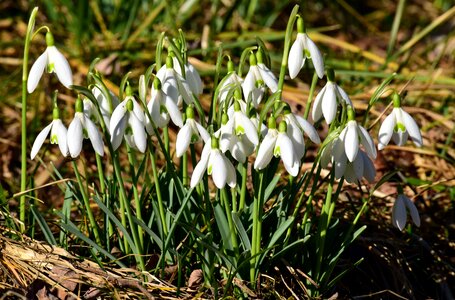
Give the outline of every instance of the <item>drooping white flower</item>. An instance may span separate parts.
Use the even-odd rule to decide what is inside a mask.
[[[192,64],[188,62],[186,62],[185,66],[184,64],[185,76],[183,76],[181,68],[177,58],[175,56],[173,59],[173,63],[174,69],[177,73],[186,79],[190,88],[191,92],[197,96],[201,95],[203,91],[203,84],[200,76],[197,70]]]
[[[330,124],[334,119],[336,115],[337,111],[338,104],[343,101],[349,106],[353,107],[352,101],[343,89],[337,85],[334,81],[334,73],[332,69],[327,69],[327,76],[328,80],[326,84],[316,97],[314,103],[312,111],[312,117],[315,122],[319,120],[323,116],[327,123]]]
[[[305,152],[305,145],[303,133],[307,134],[311,141],[316,144],[320,144],[320,138],[315,128],[306,120],[300,116],[293,114],[288,106],[284,110],[284,120],[287,124],[287,134],[291,139],[293,143],[294,149],[298,158],[301,159]]]
[[[31,154],[31,159],[34,159],[37,154],[42,146],[46,137],[50,134],[50,140],[51,144],[58,144],[60,150],[64,157],[68,155],[67,136],[67,128],[63,124],[59,116],[59,111],[56,103],[55,102],[53,112],[53,121],[48,125],[39,133],[34,142],[32,147]]]
[[[243,82],[243,79],[239,76],[237,74],[235,70],[234,69],[234,65],[233,63],[230,59],[228,62],[228,74],[220,81],[218,91],[218,100],[221,105],[223,105],[226,100],[230,100],[231,99],[226,99],[230,94],[232,100],[234,93],[235,90],[240,90]]]
[[[103,157],[104,153],[104,146],[101,134],[96,126],[92,120],[83,111],[83,103],[82,99],[78,97],[76,101],[76,106],[74,119],[72,121],[69,126],[67,134],[67,140],[69,152],[71,157],[75,158],[79,156],[82,149],[83,138],[89,138],[94,149],[96,153]]]
[[[117,106],[112,115],[109,130],[111,137],[111,141],[113,149],[116,150],[120,145],[124,137],[128,145],[138,150],[143,153],[145,152],[147,144],[147,137],[144,126],[144,113],[139,103],[134,98],[132,95],[131,87],[127,85],[125,99]]]
[[[250,68],[246,76],[242,85],[244,97],[247,102],[251,101],[256,108],[262,100],[265,91],[264,84],[274,93],[278,90],[278,82],[275,76],[262,62],[262,51],[257,51],[258,61],[253,53],[250,56]]]
[[[410,214],[413,222],[417,227],[420,227],[420,217],[417,209],[414,203],[407,197],[403,194],[399,194],[397,198],[394,203],[392,210],[392,224],[401,231],[405,228],[407,217],[407,211],[408,209]]]
[[[156,75],[161,82],[161,86],[164,93],[170,97],[177,105],[181,105],[181,99],[183,99],[189,106],[193,101],[191,89],[188,83],[180,74],[175,71],[172,57],[169,55],[166,60],[166,64],[161,67],[158,71]]]
[[[217,137],[212,137],[210,143],[208,139],[201,154],[201,159],[194,169],[191,179],[190,185],[193,189],[201,180],[206,170],[208,175],[211,175],[216,188],[221,189],[225,187],[226,183],[232,188],[236,186],[236,172],[232,162],[220,151]]]
[[[31,67],[27,81],[27,89],[29,93],[32,93],[36,88],[45,68],[47,68],[47,72],[51,73],[54,72],[57,76],[59,80],[65,87],[69,88],[73,83],[72,72],[68,62],[66,58],[62,54],[54,45],[54,40],[53,35],[49,32],[47,32],[46,37],[46,42],[47,46],[46,50],[42,53]]]
[[[92,89],[92,92],[94,96],[98,103],[101,113],[103,119],[107,129],[108,128],[110,127],[110,119],[113,112],[117,106],[118,106],[119,102],[118,98],[112,91],[108,90],[110,99],[102,92],[101,88],[95,85]],[[99,120],[99,114],[97,109],[94,109],[96,118]]]
[[[192,107],[188,106],[186,110],[186,119],[185,124],[179,131],[177,135],[176,142],[176,156],[181,158],[186,151],[191,143],[195,143],[200,141],[201,139],[206,143],[210,138],[210,136],[206,129],[200,124],[194,120],[194,111]]]
[[[297,156],[292,141],[286,132],[287,128],[286,122],[282,121],[279,125],[279,130],[276,129],[275,120],[272,116],[269,120],[268,132],[259,146],[258,153],[253,167],[258,170],[262,170],[268,166],[273,156],[277,157],[281,157],[281,159],[285,168],[290,175],[296,177],[300,169],[300,160]]]
[[[324,63],[323,58],[318,48],[314,42],[309,38],[305,31],[303,22],[302,18],[297,18],[297,25],[298,31],[296,39],[291,47],[288,58],[288,64],[289,72],[291,79],[295,78],[303,67],[307,58],[311,59],[316,72],[319,78],[323,79],[322,78],[324,75]]]
[[[156,77],[155,77],[151,91],[151,97],[147,107],[153,122],[157,126],[161,128],[166,127],[169,122],[170,118],[176,126],[183,127],[183,121],[182,114],[176,102],[168,95],[163,91],[160,80]],[[151,122],[149,118],[146,118],[146,129],[149,134],[153,134],[153,130]]]
[[[379,139],[378,149],[381,150],[388,144],[392,138],[398,146],[403,146],[406,142],[409,135],[417,147],[421,147],[423,143],[422,142],[422,138],[419,127],[411,115],[410,115],[401,108],[400,97],[396,92],[393,97],[394,107],[391,114],[386,117],[380,128],[379,132],[378,141]]]
[[[348,107],[348,121],[345,128],[343,130],[340,135],[344,142],[344,149],[347,157],[350,162],[354,161],[359,151],[359,146],[362,144],[366,151],[371,158],[376,159],[377,153],[373,140],[365,128],[358,124],[354,119],[354,113],[351,107]]]

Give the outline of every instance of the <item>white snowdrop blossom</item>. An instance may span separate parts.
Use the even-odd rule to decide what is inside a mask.
[[[38,58],[34,63],[31,68],[29,74],[27,82],[27,90],[30,94],[35,90],[41,77],[44,72],[44,69],[47,68],[47,72],[50,73],[54,72],[59,80],[65,87],[69,88],[73,83],[72,72],[69,64],[67,60],[63,55],[54,45],[54,39],[52,33],[47,32],[46,37],[46,41],[47,47],[45,51]]]
[[[289,72],[291,79],[295,78],[303,67],[305,63],[307,58],[311,59],[316,72],[319,78],[323,79],[322,78],[324,75],[324,63],[323,58],[318,48],[314,42],[309,38],[305,31],[303,22],[302,18],[298,18],[297,23],[298,31],[296,39],[291,47],[288,58],[288,64]]]
[[[312,117],[315,122],[319,120],[323,116],[327,123],[330,124],[334,119],[336,115],[337,111],[338,104],[343,101],[349,106],[354,107],[351,100],[345,91],[334,82],[334,74],[332,69],[328,69],[327,74],[328,80],[326,84],[318,94],[315,99],[312,111]]]
[[[201,155],[201,159],[196,166],[191,177],[190,187],[193,188],[201,181],[206,170],[208,175],[211,175],[215,186],[219,189],[223,189],[227,183],[232,188],[236,186],[236,172],[232,163],[219,148],[219,143],[217,137],[212,137],[210,143],[208,140],[204,147]]]
[[[119,101],[116,95],[112,91],[108,90],[109,95],[110,99],[102,92],[101,88],[95,85],[92,89],[93,94],[98,103],[101,113],[103,119],[107,129],[110,127],[110,119],[112,114],[114,110],[118,105]],[[99,115],[98,110],[94,108],[95,116],[99,121]],[[85,100],[84,102],[84,108],[85,106]]]
[[[39,133],[34,142],[32,147],[31,154],[31,159],[34,159],[42,146],[46,137],[50,134],[50,140],[51,144],[58,144],[60,150],[64,157],[68,155],[67,136],[67,128],[63,124],[59,116],[59,111],[55,102],[53,112],[53,121],[48,125]]]
[[[168,95],[163,91],[160,80],[156,77],[155,77],[151,91],[151,96],[150,100],[147,105],[147,108],[150,114],[151,118],[155,125],[161,128],[166,127],[171,119],[174,124],[179,127],[183,127],[183,121],[182,114],[176,102]],[[146,118],[146,129],[149,134],[153,134],[153,129],[150,118]]]
[[[178,73],[177,73],[173,67],[174,65],[172,57],[169,55],[166,60],[166,64],[161,67],[158,71],[156,75],[161,82],[162,89],[166,95],[170,97],[177,105],[181,105],[181,99],[183,99],[189,106],[193,101],[191,89],[187,81]]]
[[[117,106],[112,115],[109,130],[111,137],[111,141],[113,149],[116,150],[120,145],[124,137],[129,146],[138,150],[143,153],[145,152],[147,144],[147,136],[144,126],[144,113],[139,103],[134,98],[132,95],[131,87],[127,85],[125,99]]]
[[[262,55],[260,50],[257,53],[258,60],[256,60],[256,56],[252,53],[250,56],[250,67],[242,85],[244,97],[247,101],[251,100],[254,106],[257,107],[262,100],[263,96],[265,92],[264,83],[274,94],[278,89],[278,82],[275,76],[262,62]]]
[[[242,83],[243,83],[243,79],[238,75],[234,69],[234,65],[232,61],[230,59],[228,62],[228,74],[220,81],[218,91],[218,100],[220,104],[222,104],[227,100],[229,101],[230,99],[226,99],[230,93],[232,100],[232,98],[234,94],[232,91],[241,89]]]
[[[357,123],[354,119],[354,113],[351,107],[348,107],[348,121],[340,136],[344,142],[344,149],[347,157],[350,162],[354,161],[359,151],[359,146],[362,145],[365,149],[369,156],[374,159],[376,158],[377,154],[376,148],[373,140],[365,128],[357,124]]]
[[[203,84],[200,76],[197,70],[191,63],[187,62],[184,66],[185,74],[184,78],[186,78],[186,82],[187,81],[190,88],[191,92],[197,96],[201,95],[203,91]],[[177,73],[183,77],[182,71],[179,63],[177,58],[175,56],[173,59],[173,63],[174,69]]]
[[[287,134],[292,140],[295,152],[300,161],[305,153],[305,143],[303,133],[307,134],[311,141],[316,144],[320,144],[320,138],[315,128],[306,120],[300,116],[296,115],[291,112],[289,107],[284,108],[284,120],[287,125]]]
[[[104,153],[104,146],[101,134],[93,121],[83,111],[83,103],[82,99],[78,97],[76,101],[76,105],[75,114],[74,118],[70,124],[68,129],[67,136],[68,149],[70,154],[73,159],[79,156],[82,149],[83,139],[85,138],[89,138],[94,149],[96,153],[103,157]]]
[[[260,143],[257,156],[254,165],[254,169],[261,170],[267,167],[273,156],[277,157],[281,157],[281,159],[287,172],[292,176],[296,177],[300,169],[300,160],[297,156],[291,139],[287,134],[287,127],[286,122],[282,121],[279,125],[279,130],[276,129],[275,120],[272,116],[271,118],[269,118],[268,131],[262,142]]]
[[[412,201],[407,197],[403,194],[399,194],[397,198],[394,203],[392,210],[392,224],[401,231],[403,230],[406,224],[407,218],[407,210],[409,211],[412,220],[414,224],[418,227],[420,227],[420,217],[417,209],[413,201]]]
[[[206,144],[210,137],[210,136],[206,129],[200,124],[194,120],[194,111],[192,107],[188,106],[186,110],[186,114],[187,120],[186,118],[185,124],[179,131],[176,138],[176,156],[181,157],[187,150],[190,144],[198,142],[202,139]]]
[[[387,144],[393,139],[395,143],[399,146],[403,146],[406,142],[409,136],[417,147],[421,147],[423,143],[422,142],[422,138],[419,127],[413,118],[399,106],[401,105],[400,97],[396,92],[393,97],[394,97],[394,107],[391,114],[386,117],[380,128],[379,132],[378,141],[379,139],[378,148],[380,150],[384,149]]]

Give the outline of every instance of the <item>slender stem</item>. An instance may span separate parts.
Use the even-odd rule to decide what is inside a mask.
[[[98,175],[100,183],[100,189],[102,194],[104,195],[105,193],[105,187],[104,170],[102,161],[100,155],[96,154],[96,160],[98,171]]]
[[[237,211],[242,212],[245,207],[246,198],[247,188],[246,183],[247,185],[247,179],[248,161],[246,161],[242,166],[242,181],[240,199],[239,210]]]
[[[236,230],[233,222],[232,215],[232,211],[228,200],[228,196],[225,188],[221,189],[221,196],[223,204],[225,208],[225,212],[228,220],[229,231],[230,229],[231,240],[233,247],[235,255],[235,257],[238,257],[238,251],[239,251],[238,247],[238,243],[236,234]]]
[[[182,182],[184,186],[188,186],[189,181],[188,174],[188,159],[187,152],[185,152],[182,157]]]
[[[306,104],[304,115],[304,119],[308,119],[309,114],[311,105],[313,99],[313,95],[315,90],[316,84],[318,80],[318,77],[316,72],[314,72],[310,89],[309,94],[307,101],[307,106]]]
[[[252,244],[251,255],[252,257],[250,265],[250,280],[253,285],[255,284],[257,271],[256,268],[256,264],[258,260],[257,254],[260,252],[261,236],[262,226],[262,222],[263,190],[264,172],[259,173],[259,191],[257,197],[254,198],[253,209],[253,223],[252,240]]]
[[[95,236],[95,239],[98,244],[101,245],[101,242],[98,229],[98,225],[95,220],[93,213],[90,206],[90,201],[85,189],[77,165],[75,161],[72,162],[74,171],[78,182],[79,188],[81,192],[86,210],[89,220],[92,229]]]
[[[158,201],[159,212],[160,214],[160,218],[163,230],[164,235],[167,236],[168,234],[168,230],[166,225],[164,207],[163,203],[162,198],[159,180],[158,179],[158,170],[157,172],[155,153],[152,151],[150,151],[150,155],[152,166],[153,175],[155,183],[155,187]],[[152,149],[152,147],[149,148]]]
[[[32,12],[28,23],[27,32],[25,40],[23,62],[22,85],[22,101],[21,128],[21,194],[19,207],[20,213],[20,231],[24,233],[26,226],[25,222],[26,210],[26,194],[22,192],[24,192],[27,187],[27,121],[26,117],[27,109],[27,91],[28,69],[29,48],[30,46],[32,32],[35,24],[35,20],[38,9],[38,7],[35,7]]]
[[[130,166],[130,174],[132,181],[133,194],[135,202],[136,214],[137,219],[142,220],[143,222],[142,215],[142,206],[139,195],[138,196],[137,184],[137,180],[135,180],[136,175],[135,172],[135,167],[134,169],[135,162],[133,150],[128,144],[126,144],[127,148],[128,158]],[[137,225],[140,244],[140,248],[143,249],[144,242],[143,239],[143,230],[141,226]]]

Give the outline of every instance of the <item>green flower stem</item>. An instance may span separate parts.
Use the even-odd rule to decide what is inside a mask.
[[[19,208],[20,212],[20,231],[25,232],[26,200],[26,194],[22,192],[26,191],[27,183],[27,122],[26,118],[27,108],[27,91],[28,69],[29,48],[30,46],[32,32],[34,28],[36,15],[38,11],[38,7],[35,7],[32,11],[28,24],[26,37],[25,40],[23,62],[22,85],[22,103],[21,126],[21,190],[20,190],[22,194],[20,198]]]
[[[81,192],[86,210],[92,230],[96,240],[97,244],[101,245],[101,242],[99,233],[98,229],[98,225],[95,220],[93,213],[90,206],[90,201],[82,181],[77,165],[75,161],[72,162],[74,171],[78,182],[79,188]]]
[[[103,163],[100,155],[96,154],[96,160],[98,172],[98,178],[99,176],[101,194],[105,195],[105,183],[104,172]]]
[[[335,202],[332,205],[332,197],[333,187],[335,176],[335,172],[334,168],[331,172],[331,175],[328,187],[327,188],[326,200],[322,207],[321,214],[319,221],[317,237],[318,240],[317,245],[318,249],[317,250],[317,256],[316,267],[315,272],[313,277],[318,280],[321,267],[324,257],[324,253],[325,241],[327,232],[327,228],[329,227],[331,216],[333,212]]]
[[[242,166],[242,182],[241,187],[240,202],[238,211],[241,212],[245,207],[246,196],[247,190],[247,185],[246,187],[247,182],[247,178],[248,174],[247,175],[248,167],[248,161],[246,161]]]
[[[185,152],[182,157],[182,182],[184,186],[188,187],[189,182],[188,171],[188,159],[187,152]]]
[[[164,235],[167,237],[168,233],[168,229],[166,225],[165,213],[164,208],[159,180],[158,179],[158,173],[156,163],[156,159],[154,151],[150,151],[150,155],[152,166],[153,175],[155,183],[155,187],[158,201],[158,205],[160,216],[160,220],[161,222]],[[150,144],[150,149],[153,149],[151,143]]]
[[[287,26],[285,36],[283,55],[282,60],[279,77],[278,86],[279,95],[278,99],[281,99],[282,92],[284,84],[284,79],[286,71],[288,64],[288,59],[290,48],[293,29],[297,14],[299,7],[299,5],[295,5],[291,13]]]
[[[232,211],[228,200],[228,196],[226,190],[226,188],[222,188],[220,192],[221,192],[221,196],[222,202],[225,208],[225,212],[228,220],[228,224],[231,237],[231,241],[234,249],[235,257],[238,257],[239,250],[235,226],[232,217]]]
[[[252,258],[250,264],[250,281],[253,286],[256,280],[256,275],[257,271],[256,269],[256,265],[258,258],[257,254],[259,254],[260,250],[261,237],[262,223],[262,218],[263,208],[262,210],[263,202],[263,186],[264,174],[262,171],[259,175],[259,191],[257,197],[254,198],[253,207],[253,212],[252,241],[251,256]]]
[[[312,100],[313,100],[313,96],[318,79],[317,73],[315,72],[314,72],[310,89],[309,94],[307,101],[307,106],[306,104],[304,115],[304,119],[308,119],[309,114],[311,106]]]
[[[167,126],[163,128],[164,143],[165,149],[166,152],[169,153],[169,131]]]
[[[142,212],[142,204],[139,197],[137,187],[137,180],[134,167],[135,163],[135,162],[133,150],[126,142],[129,163],[130,165],[130,174],[132,181],[133,194],[135,202],[136,214],[137,219],[142,220],[143,222],[141,210]],[[143,230],[141,226],[137,224],[140,245],[139,249],[143,249],[144,242],[143,237]]]

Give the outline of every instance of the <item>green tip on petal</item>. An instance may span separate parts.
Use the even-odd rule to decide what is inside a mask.
[[[194,110],[192,106],[188,106],[186,109],[186,115],[187,119],[194,119]]]
[[[335,74],[333,69],[331,68],[327,68],[327,77],[329,81],[334,82],[335,80]]]
[[[78,96],[75,103],[75,111],[78,112],[83,112],[83,102],[80,96],[78,94]]]
[[[46,33],[46,38],[45,36],[46,44],[48,47],[53,46],[54,46],[54,38],[51,32],[50,31]]]
[[[128,82],[126,89],[125,90],[126,97],[127,96],[132,96],[133,94],[133,92],[131,87]]]
[[[348,109],[347,112],[347,116],[349,121],[351,121],[355,120],[355,113],[352,107],[350,106],[348,106],[347,109]]]
[[[406,131],[406,127],[405,126],[403,123],[398,122],[395,126],[394,129],[395,132],[402,131],[402,132]]]
[[[235,70],[234,63],[233,64],[232,60],[229,59],[228,63],[227,64],[228,73],[230,73],[234,71]]]
[[[297,19],[297,32],[300,33],[305,33],[305,27],[304,23],[303,18],[299,16]]]
[[[257,63],[256,57],[254,53],[251,53],[249,59],[250,66],[254,66],[258,64]]]
[[[396,92],[394,92],[392,96],[392,99],[394,108],[400,108],[401,106],[401,96]]]
[[[274,116],[270,116],[268,120],[268,128],[271,129],[276,129],[276,120]]]
[[[134,104],[132,99],[129,99],[127,102],[126,107],[129,112],[133,111],[134,107]]]
[[[283,133],[287,131],[287,123],[285,121],[281,121],[279,124],[279,132]]]
[[[155,90],[161,90],[161,82],[159,78],[155,76],[153,83],[153,86]]]
[[[218,138],[217,138],[213,136],[211,138],[211,148],[214,149],[219,149],[219,142]]]

